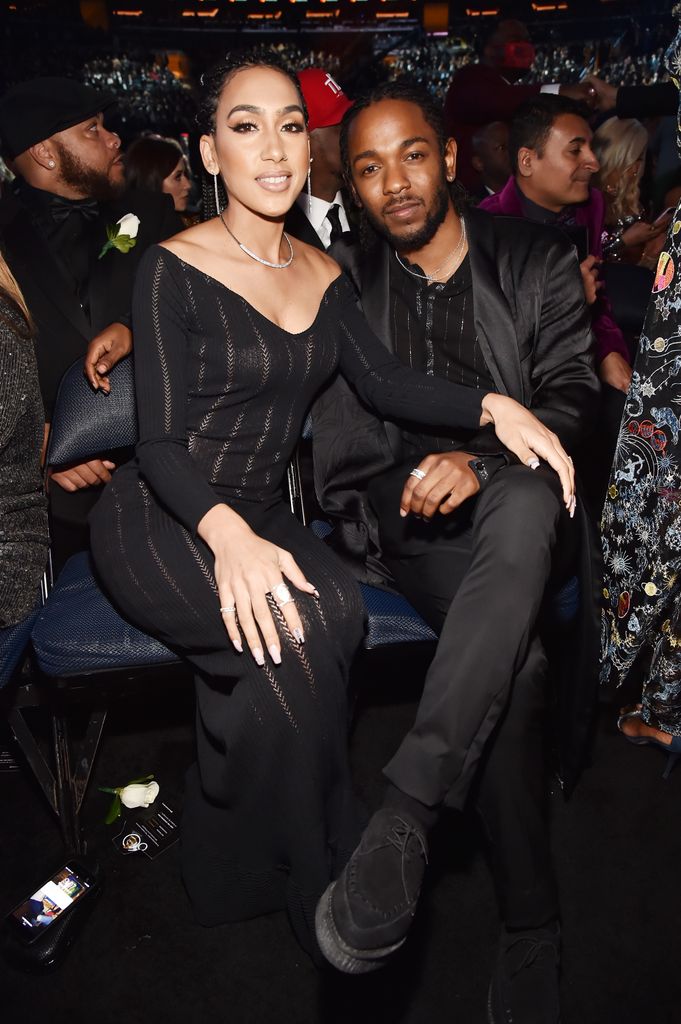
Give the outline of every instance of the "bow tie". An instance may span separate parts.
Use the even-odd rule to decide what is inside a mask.
[[[78,213],[86,221],[92,221],[99,215],[99,205],[97,201],[92,199],[72,200],[57,195],[51,194],[47,208],[51,217],[55,224],[61,224],[74,212]]]

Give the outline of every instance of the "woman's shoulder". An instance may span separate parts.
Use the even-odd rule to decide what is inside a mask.
[[[322,291],[327,291],[335,281],[341,282],[342,270],[338,263],[326,252],[299,240],[294,240],[294,255],[304,260],[311,274],[319,283]]]

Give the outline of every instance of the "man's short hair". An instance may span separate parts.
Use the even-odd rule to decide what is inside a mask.
[[[541,158],[543,154],[543,148],[556,119],[563,115],[574,115],[588,120],[590,110],[583,104],[558,94],[545,93],[537,96],[519,107],[511,121],[509,128],[509,154],[512,170],[515,175],[518,169],[518,153],[521,148],[534,149]]]

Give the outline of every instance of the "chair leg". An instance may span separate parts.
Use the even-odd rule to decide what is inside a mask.
[[[74,775],[74,783],[77,811],[80,812],[84,796],[90,779],[104,726],[106,721],[107,709],[98,709],[91,713],[86,730],[85,736],[77,751],[77,764]]]
[[[80,830],[79,811],[79,804],[76,791],[76,784],[71,765],[71,755],[67,715],[55,710],[52,714],[52,722],[53,746],[55,762],[57,808],[62,836],[66,847],[75,853],[85,853]]]

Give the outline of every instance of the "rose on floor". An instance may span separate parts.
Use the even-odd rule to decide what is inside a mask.
[[[98,259],[102,258],[112,247],[125,254],[136,245],[136,243],[140,220],[136,215],[129,213],[121,217],[115,225],[106,225],[107,241],[99,254]]]
[[[122,805],[130,809],[150,806],[155,800],[159,793],[159,786],[152,775],[133,780],[124,787],[99,787],[100,791],[115,795],[105,819],[105,824],[111,824],[121,815]]]

